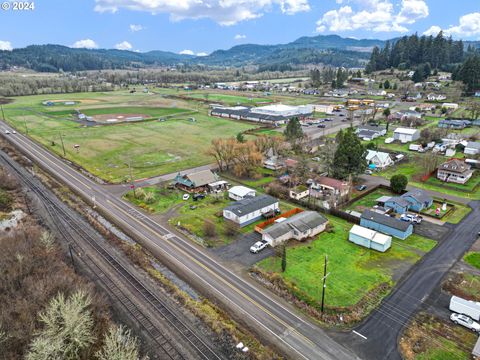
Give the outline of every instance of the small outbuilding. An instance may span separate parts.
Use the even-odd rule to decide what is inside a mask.
[[[358,225],[354,225],[349,233],[349,241],[350,241],[358,245],[378,251],[383,252],[387,251],[391,246],[392,237],[381,233]]]
[[[247,198],[255,197],[256,195],[256,191],[247,187],[243,186],[234,186],[228,190],[229,198],[233,200],[238,201]]]

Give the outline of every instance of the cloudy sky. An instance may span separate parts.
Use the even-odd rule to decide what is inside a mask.
[[[436,34],[441,30],[455,38],[480,40],[480,0],[475,0],[35,0],[35,10],[29,11],[0,10],[0,49],[7,50],[33,44],[55,43],[75,47],[100,48],[113,48],[136,51],[164,50],[187,54],[205,55],[214,50],[244,43],[273,44],[290,42],[301,36],[309,36],[321,34],[337,34],[345,37],[386,39],[416,32],[420,34]]]

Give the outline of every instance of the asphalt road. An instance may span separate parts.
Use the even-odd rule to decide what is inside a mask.
[[[397,346],[397,342],[403,328],[408,322],[411,317],[421,306],[438,285],[442,279],[450,269],[474,243],[480,230],[480,200],[469,203],[473,210],[458,226],[452,226],[451,231],[447,233],[434,249],[428,254],[413,268],[411,272],[382,303],[362,325],[355,329],[360,335],[353,334],[343,339],[351,344],[352,348],[362,357],[366,359],[390,360],[401,359]]]
[[[105,188],[81,174],[45,149],[21,134],[6,135],[2,132],[5,137],[31,159],[85,199],[96,205],[98,211],[102,213],[140,243],[180,276],[187,280],[200,292],[222,304],[229,314],[249,327],[265,342],[272,344],[291,359],[337,359],[341,360],[360,359],[354,353],[335,341],[317,326],[284,301],[253,282],[234,273],[225,264],[188,240],[172,232],[143,215],[128,203],[108,193]],[[5,122],[0,122],[3,128],[12,130]]]

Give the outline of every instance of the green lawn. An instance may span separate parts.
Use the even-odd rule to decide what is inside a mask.
[[[250,124],[218,118],[214,118],[200,113],[195,114],[196,123],[188,120],[191,115],[179,115],[164,122],[157,121],[137,123],[128,123],[105,126],[84,127],[60,114],[64,113],[71,114],[71,109],[58,107],[58,111],[45,112],[45,107],[38,104],[47,99],[62,99],[63,95],[42,96],[18,97],[13,103],[4,106],[6,119],[20,131],[25,132],[25,122],[30,136],[54,152],[63,156],[60,134],[62,135],[67,159],[76,163],[95,175],[113,183],[126,182],[129,178],[128,164],[131,163],[134,178],[138,179],[172,172],[207,164],[214,161],[207,153],[211,140],[219,136],[229,137],[251,128]],[[116,109],[113,104],[119,104],[117,109],[126,112],[147,112],[151,115],[159,116],[185,111],[184,108],[160,107],[146,106],[151,103],[174,105],[171,100],[151,95],[129,96],[121,92],[106,93],[69,94],[67,99],[89,105],[95,104],[95,109],[79,107],[82,112],[110,112]],[[133,103],[138,103],[142,107],[132,107]],[[104,108],[98,108],[98,104],[109,106]],[[75,150],[74,145],[80,145],[79,151]]]
[[[144,187],[136,190],[135,194],[131,191],[124,195],[124,198],[132,203],[153,213],[164,213],[175,205],[183,202],[182,197],[184,193],[176,189],[168,189],[164,187]],[[151,194],[150,196],[145,194]]]
[[[464,261],[476,268],[480,269],[480,253],[478,252],[468,252],[464,257]]]
[[[404,241],[394,240],[392,246],[386,253],[382,253],[361,247],[348,241],[348,232],[353,225],[336,217],[329,216],[330,223],[333,227],[332,232],[325,232],[319,235],[317,239],[310,243],[306,244],[291,243],[287,250],[287,269],[285,273],[280,273],[281,261],[280,257],[271,257],[260,262],[258,266],[265,271],[280,274],[294,294],[311,305],[318,307],[321,300],[322,276],[325,255],[328,255],[328,284],[325,299],[328,308],[342,308],[349,307],[368,297],[370,292],[383,284],[387,284],[389,290],[394,284],[393,275],[402,268],[411,266],[421,258],[421,253],[431,250],[436,245],[434,241],[415,235]],[[366,301],[372,306],[377,303],[387,294],[382,292],[382,296]]]
[[[193,234],[208,241],[209,245],[214,246],[219,246],[227,244],[237,237],[240,234],[245,234],[253,231],[256,225],[264,221],[263,219],[242,228],[236,227],[237,232],[229,235],[227,222],[223,217],[223,209],[227,206],[234,202],[228,198],[228,193],[225,193],[223,197],[217,198],[213,195],[208,195],[205,199],[194,202],[191,199],[185,202],[178,210],[178,216],[171,219],[172,225],[176,225],[180,222],[180,226],[186,229]],[[205,222],[214,223],[216,236],[209,238],[205,232]],[[285,212],[295,208],[292,204],[282,202],[280,205],[281,212]],[[191,204],[195,206],[195,210],[190,208]]]
[[[347,210],[362,211],[369,208],[373,207],[376,203],[376,199],[377,199],[382,196],[395,196],[395,194],[387,189],[382,188],[378,188],[378,189],[369,194],[362,198],[354,202],[347,207]]]
[[[238,105],[236,104],[245,105],[254,105],[264,103],[270,103],[274,100],[265,97],[241,96],[224,94],[201,92],[193,92],[191,93],[187,93],[181,94],[185,97],[195,99],[200,99],[205,100],[211,102],[218,102],[225,103],[231,105]]]

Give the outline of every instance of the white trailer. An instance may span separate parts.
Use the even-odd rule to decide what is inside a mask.
[[[480,302],[470,301],[453,295],[450,301],[449,309],[453,312],[466,315],[477,321],[480,321]]]

